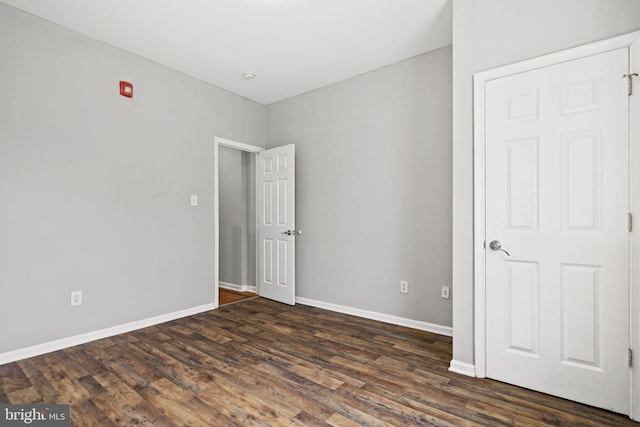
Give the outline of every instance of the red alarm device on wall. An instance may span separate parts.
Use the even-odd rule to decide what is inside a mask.
[[[130,98],[134,97],[133,96],[133,86],[131,83],[124,81],[120,81],[120,95]]]

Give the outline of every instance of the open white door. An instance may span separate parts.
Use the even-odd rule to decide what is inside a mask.
[[[489,81],[486,86],[486,375],[492,378],[622,413],[629,413],[629,249],[630,235],[627,222],[629,207],[629,119],[627,82],[622,76],[628,72],[628,48],[622,48]]]
[[[291,144],[263,151],[258,154],[257,169],[257,183],[258,207],[257,211],[258,219],[258,288],[260,296],[291,305],[295,305],[295,149],[295,145]]]

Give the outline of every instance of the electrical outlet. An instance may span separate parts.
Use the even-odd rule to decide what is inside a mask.
[[[400,284],[400,292],[403,293],[408,294],[409,291],[408,286],[408,281],[401,281]]]
[[[191,195],[190,198],[190,206],[193,207],[197,207],[198,205],[198,195]]]
[[[442,286],[441,291],[441,298],[445,299],[449,299],[450,297],[450,287],[448,286]]]
[[[78,306],[82,304],[82,291],[71,291],[70,300],[70,306]]]

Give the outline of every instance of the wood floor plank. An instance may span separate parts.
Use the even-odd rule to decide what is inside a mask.
[[[117,426],[118,424],[109,419],[95,404],[90,398],[86,400],[75,404],[70,409],[70,416],[73,426],[94,427],[106,427]]]
[[[50,354],[55,358],[56,362],[66,374],[70,379],[76,379],[88,376],[89,374],[82,364],[76,363],[74,359],[68,354],[64,351],[59,351]]]
[[[358,423],[335,412],[326,422],[327,426],[338,427],[359,427],[362,425]]]
[[[152,420],[147,419],[145,416],[133,410],[132,406],[127,402],[112,395],[104,394],[93,397],[91,400],[102,413],[116,425],[143,425],[148,426],[153,425]]]
[[[88,354],[81,346],[77,346],[66,349],[62,351],[71,358],[76,365],[81,366],[87,375],[95,375],[105,371],[107,369],[95,359]]]
[[[49,384],[53,385],[58,395],[58,402],[54,403],[74,404],[81,402],[90,397],[89,392],[79,383],[77,379],[70,377],[66,369],[72,370],[74,367],[67,366],[60,362],[55,353],[50,353],[39,357],[40,361],[37,364],[44,377],[45,377]]]
[[[197,398],[191,393],[166,378],[163,378],[156,381],[152,384],[155,389],[159,390],[159,394],[152,397],[149,400],[157,409],[169,418],[181,425],[208,426],[221,425],[219,426],[234,425],[233,420],[225,416],[222,412],[224,409],[217,406],[211,406],[207,405]]]
[[[363,405],[371,406],[372,404],[382,412],[387,413],[390,420],[401,419],[404,425],[427,425],[436,423],[441,425],[460,426],[464,426],[468,427],[477,425],[478,424],[465,418],[446,411],[435,406],[424,405],[414,402],[411,404],[400,395],[372,387],[366,386],[356,389],[350,389],[346,386],[341,388],[341,391],[345,393],[352,399],[359,402]]]
[[[267,425],[283,425],[288,424],[283,414],[268,404],[256,398],[237,389],[236,383],[225,381],[216,381],[204,390],[198,390],[196,394],[200,400],[209,405],[216,408],[229,419],[239,422],[243,425],[254,425],[258,426]]]
[[[7,395],[8,401],[13,404],[37,404],[42,402],[42,399],[36,388],[32,386],[6,394]]]
[[[77,426],[269,426],[409,426],[418,425],[545,426],[620,426],[635,425],[627,417],[491,380],[466,377],[448,371],[452,338],[301,305],[290,306],[255,297],[207,312],[90,343],[0,366],[0,403],[71,403],[72,425]]]
[[[98,396],[107,393],[107,389],[106,389],[99,383],[96,380],[93,376],[87,375],[80,378],[79,377],[78,382],[86,389],[90,396]]]
[[[227,289],[219,287],[219,304],[220,306],[236,302],[250,298],[255,297],[256,293],[244,291],[244,292]]]
[[[151,420],[153,427],[159,427],[163,426],[168,427],[174,427],[177,425],[175,423],[165,416],[155,407],[149,402],[146,400],[130,408],[130,411],[132,414],[136,414],[142,417],[146,420]]]
[[[37,357],[17,361],[16,364],[23,372],[35,389],[44,403],[65,403],[59,401],[58,394],[55,388],[44,377],[37,366],[39,358]],[[22,402],[14,402],[18,404]]]
[[[0,388],[2,388],[3,392],[7,394],[19,390],[29,387],[32,385],[22,370],[15,364],[7,364],[5,365],[0,365]]]
[[[136,357],[124,354],[122,348],[113,348],[108,351],[104,351],[92,348],[87,350],[88,354],[93,355],[95,359],[108,369],[94,376],[101,385],[111,375],[134,389],[147,387],[149,383],[161,378],[162,376],[143,363]]]
[[[316,401],[298,393],[290,387],[288,385],[285,379],[279,377],[277,378],[262,372],[254,366],[250,366],[234,375],[233,379],[242,389],[249,390],[264,402],[269,403],[281,413],[287,415],[291,418],[296,418],[303,412],[317,420],[323,421],[327,419],[333,412]]]

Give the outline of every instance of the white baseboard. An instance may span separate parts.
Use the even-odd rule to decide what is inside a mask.
[[[250,292],[257,293],[257,288],[256,286],[248,285],[240,285],[227,282],[225,282],[219,281],[218,283],[220,288],[221,288],[238,291],[241,292]]]
[[[459,361],[452,359],[450,363],[449,371],[468,376],[475,377],[475,365],[464,362]]]
[[[379,321],[396,325],[403,326],[434,333],[447,336],[452,336],[452,328],[436,324],[408,319],[386,314],[375,312],[324,302],[300,297],[296,297],[296,303],[302,304],[337,312]]]
[[[159,324],[180,318],[189,316],[212,310],[216,308],[215,304],[207,304],[187,309],[127,323],[99,330],[57,340],[25,348],[15,350],[0,354],[0,365],[28,358],[82,344],[97,340]]]
[[[78,345],[155,325],[212,310],[216,308],[215,304],[207,304],[199,306],[107,328],[57,340],[0,354],[0,365],[28,358]],[[452,336],[452,328],[445,326],[403,318],[386,314],[349,307],[300,297],[296,297],[296,303],[307,305],[328,310],[412,328],[447,336]],[[473,365],[452,360],[449,370],[466,375],[475,376],[475,371]],[[247,290],[255,292],[255,286],[246,286]],[[230,284],[219,282],[219,286],[226,288]]]

